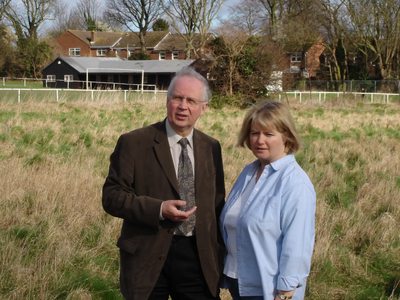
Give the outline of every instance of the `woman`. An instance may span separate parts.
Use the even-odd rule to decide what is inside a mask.
[[[314,242],[314,225],[316,198],[313,186],[307,175],[297,163],[293,154],[299,149],[300,143],[293,119],[285,105],[278,102],[263,102],[249,110],[244,119],[239,136],[238,146],[247,146],[258,159],[246,166],[238,178],[232,189],[222,212],[220,219],[222,233],[227,249],[224,268],[225,277],[223,287],[229,289],[234,300],[244,299],[259,300],[304,299],[306,280],[309,274]]]

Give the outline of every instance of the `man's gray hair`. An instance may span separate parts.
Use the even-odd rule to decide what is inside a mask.
[[[211,91],[207,80],[200,74],[190,67],[183,67],[180,71],[176,73],[176,74],[173,78],[168,88],[167,95],[167,96],[170,100],[172,96],[171,94],[174,88],[174,86],[177,80],[181,77],[186,76],[200,80],[203,84],[204,88],[203,95],[203,101],[208,103],[210,101],[211,95]]]

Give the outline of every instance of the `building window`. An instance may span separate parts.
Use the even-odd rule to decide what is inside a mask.
[[[302,53],[300,52],[296,52],[298,53],[292,53],[291,56],[291,62],[301,62],[302,60]]]
[[[105,48],[101,49],[97,49],[97,56],[106,56],[106,52],[107,52]]]
[[[166,53],[164,52],[160,52],[159,55],[159,60],[165,60],[166,58]]]
[[[72,56],[80,56],[80,48],[69,48],[69,55]]]
[[[56,75],[47,75],[47,82],[55,82],[56,80]]]
[[[172,54],[172,59],[174,60],[178,60],[179,58],[179,52],[175,51],[173,51]]]
[[[64,75],[64,82],[69,82],[73,81],[73,75]]]
[[[207,80],[212,81],[217,79],[210,73],[207,73]]]

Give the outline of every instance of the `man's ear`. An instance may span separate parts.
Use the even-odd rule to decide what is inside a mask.
[[[202,103],[201,111],[200,115],[202,116],[202,114],[203,116],[208,106],[208,102],[207,102],[203,104]]]

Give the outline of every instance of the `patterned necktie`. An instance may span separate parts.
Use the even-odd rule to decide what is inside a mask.
[[[186,201],[186,205],[179,208],[184,211],[190,210],[195,204],[195,196],[194,181],[192,164],[190,159],[188,155],[188,150],[187,148],[188,142],[187,138],[183,138],[178,142],[182,147],[181,156],[180,154],[178,169],[178,180],[180,192],[180,199]],[[179,226],[180,231],[185,235],[189,232],[194,230],[196,217],[194,212],[186,222],[182,222]]]

